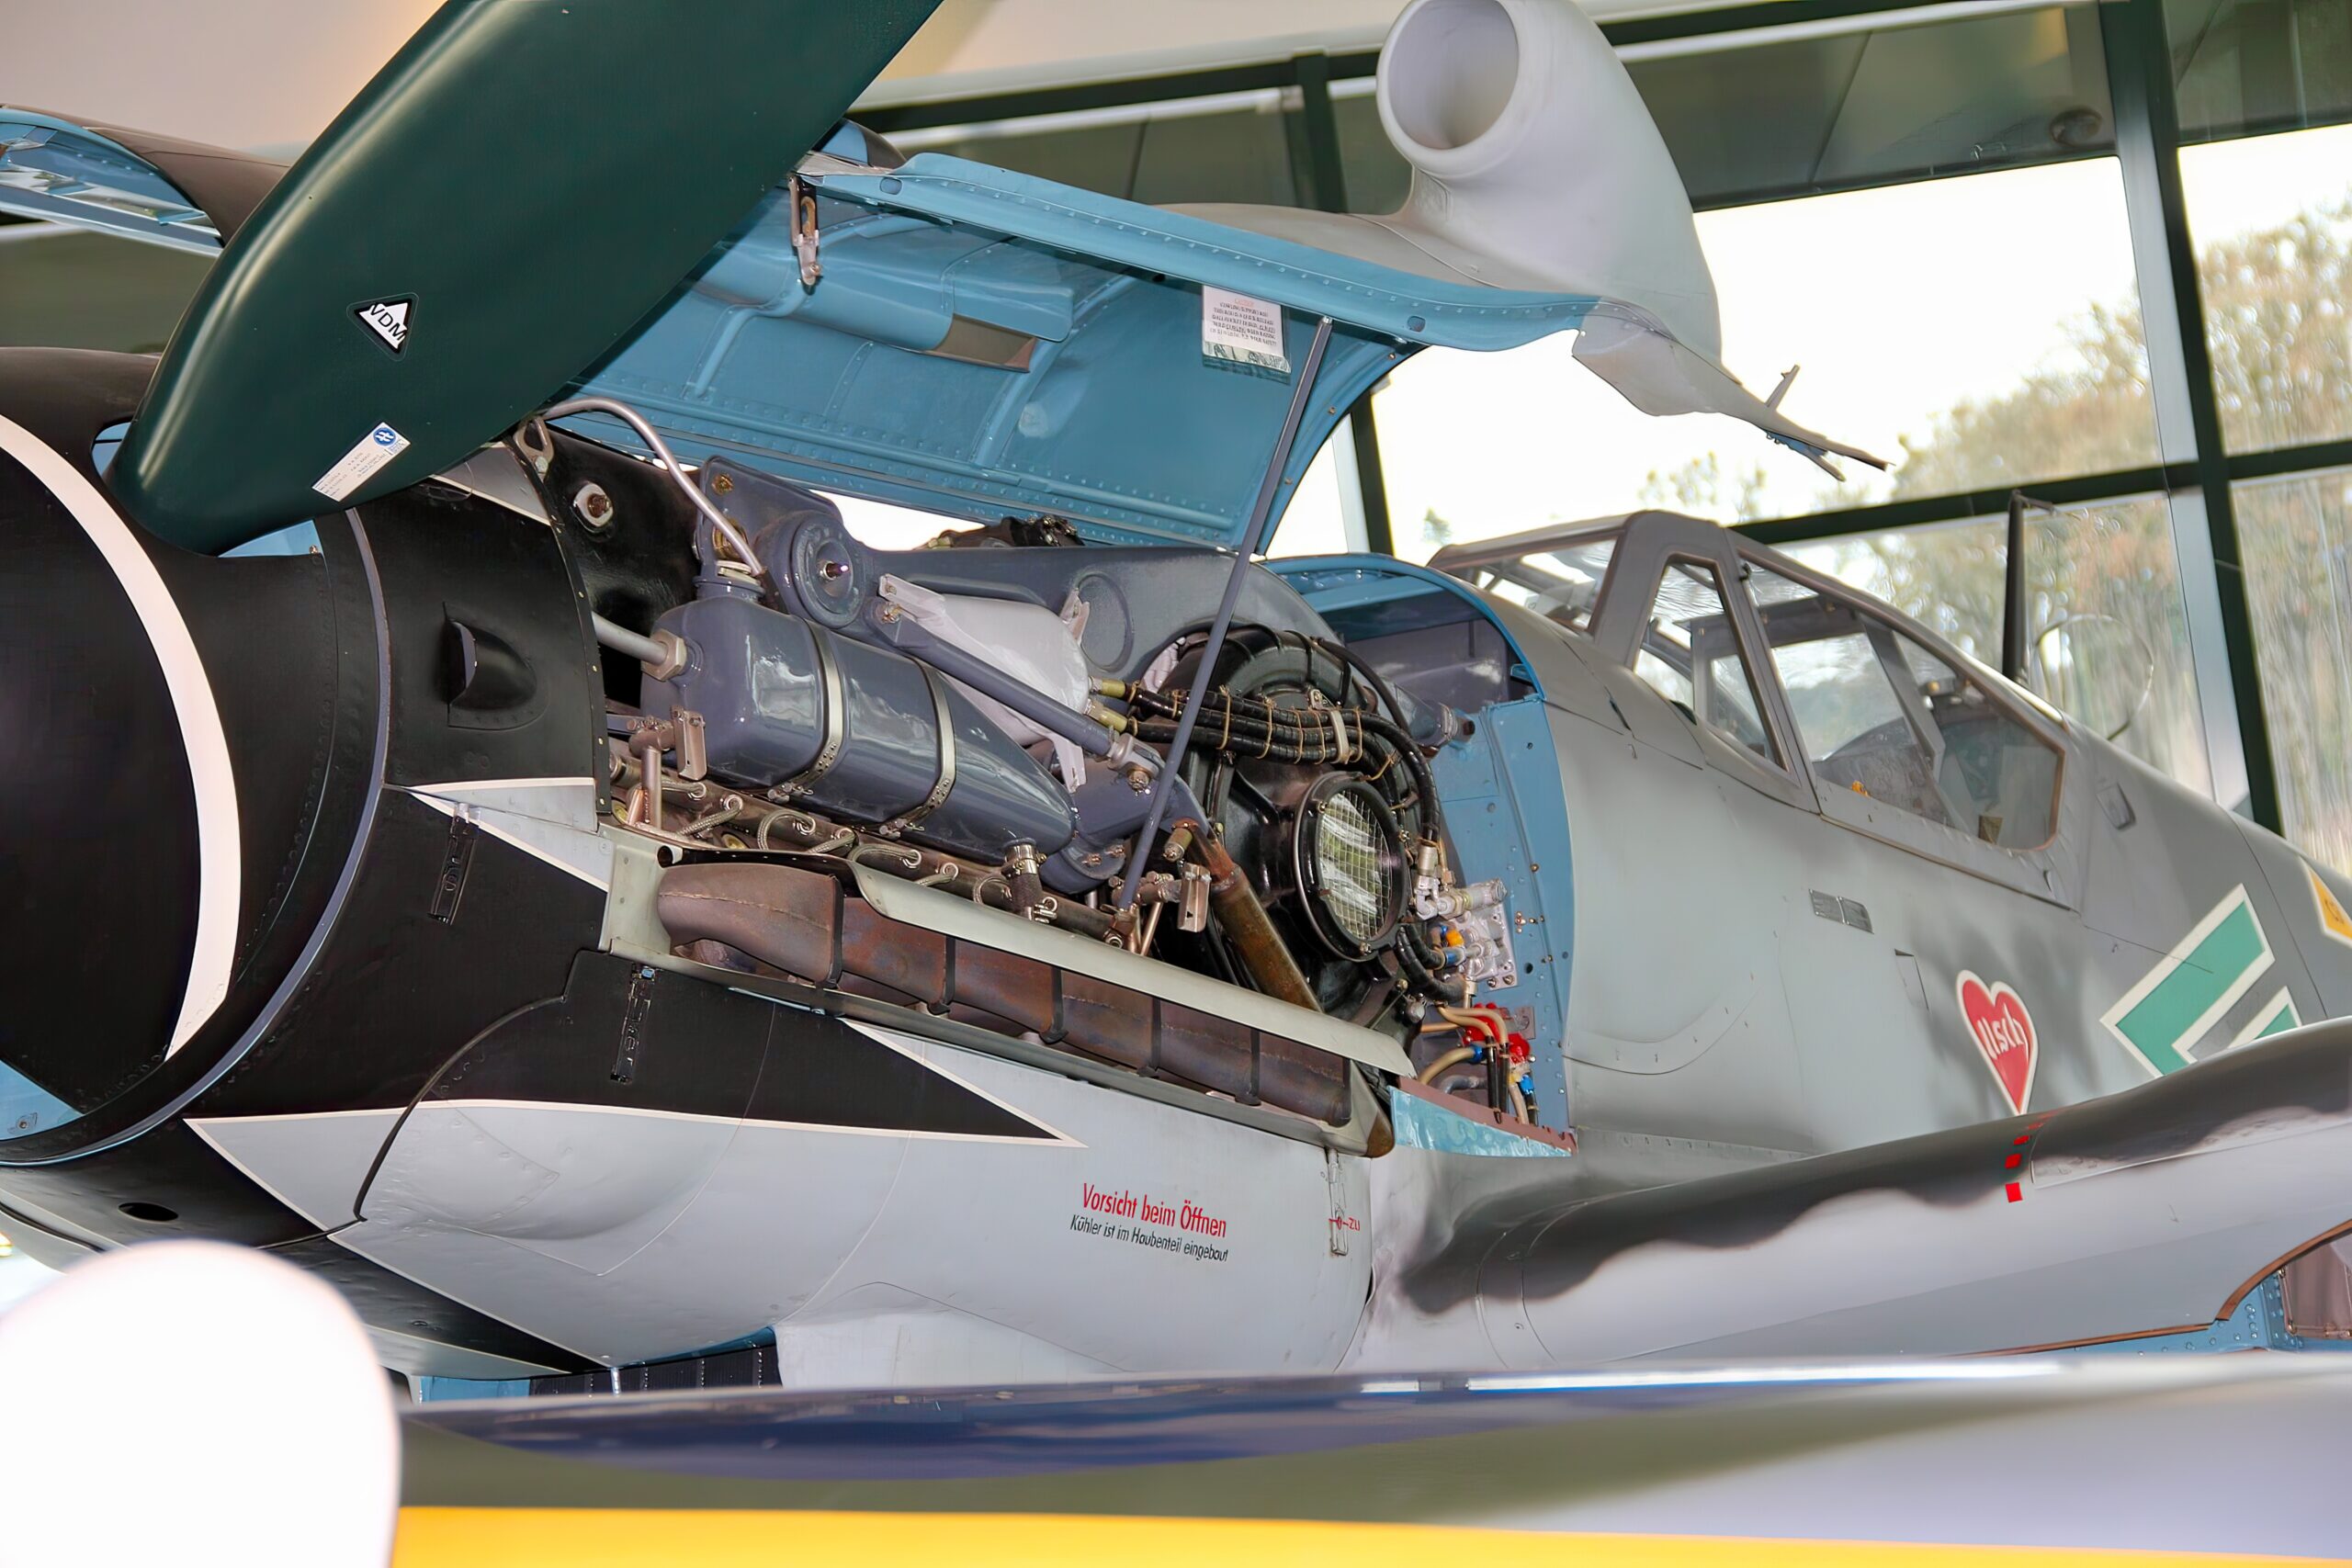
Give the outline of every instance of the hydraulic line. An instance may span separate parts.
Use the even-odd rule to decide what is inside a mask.
[[[1397,959],[1399,967],[1418,992],[1444,1003],[1459,1006],[1467,1000],[1468,981],[1449,982],[1442,976],[1442,960],[1422,956],[1430,951],[1416,922],[1408,919],[1397,926],[1400,939],[1392,950]]]
[[[1236,702],[1227,688],[1219,688],[1221,702],[1202,705],[1202,722],[1188,735],[1165,721],[1177,705],[1170,694],[1136,692],[1129,700],[1140,717],[1136,732],[1146,740],[1172,747],[1181,734],[1191,750],[1230,751],[1237,756],[1305,765],[1340,761],[1339,741],[1327,709],[1282,709],[1271,704],[1253,709]],[[1379,739],[1411,778],[1409,794],[1384,788],[1393,808],[1414,806],[1424,842],[1442,843],[1442,819],[1432,774],[1418,745],[1400,725],[1367,710],[1338,710],[1349,713],[1342,722],[1355,727],[1366,739]],[[1185,707],[1193,706],[1187,693]]]
[[[686,644],[675,632],[659,627],[651,636],[643,635],[592,612],[592,624],[598,645],[637,661],[645,674],[658,680],[671,679],[687,668],[690,657]],[[622,716],[608,714],[608,726],[622,724],[617,733],[628,734]]]
[[[1441,1006],[1437,1010],[1442,1018],[1466,1031],[1474,1026],[1483,1029],[1495,1045],[1506,1044],[1507,1035],[1492,1010]]]
[[[1405,760],[1431,827],[1426,838],[1440,845],[1443,842],[1442,806],[1400,695],[1367,660],[1338,641],[1266,630],[1276,646],[1246,663],[1204,699],[1202,725],[1245,728],[1250,739],[1263,741],[1262,728],[1284,728],[1284,734],[1313,736],[1315,755],[1275,759],[1299,761],[1346,761],[1321,746],[1325,737],[1334,740],[1332,709],[1262,707],[1255,710],[1235,707],[1234,690],[1250,688],[1250,671],[1270,655],[1295,648],[1306,658],[1306,682],[1346,703],[1347,694],[1344,677],[1336,692],[1323,685],[1313,661],[1317,651],[1329,654],[1336,665],[1351,671],[1387,711],[1386,716],[1342,705],[1340,723],[1385,735]],[[1124,692],[1135,712],[1173,718],[1186,693],[1157,693],[1136,690]],[[1453,729],[1450,710],[1439,721],[1439,741],[1450,737]],[[1225,704],[1223,713],[1209,705],[1221,696]]]
[[[1447,1070],[1473,1059],[1476,1053],[1474,1047],[1465,1045],[1456,1047],[1443,1054],[1419,1074],[1419,1080],[1425,1084],[1432,1083]]]
[[[1392,686],[1366,660],[1337,639],[1310,638],[1310,646],[1329,653],[1350,667],[1386,708],[1390,716],[1400,728],[1409,730],[1409,721],[1399,698]]]
[[[647,664],[660,665],[668,659],[671,650],[654,638],[633,631],[598,614],[591,615],[596,638],[601,646]]]
[[[1272,519],[1273,499],[1319,376],[1333,329],[1332,317],[1319,317],[1309,346],[1296,372],[1292,397],[1256,496],[1249,524],[1237,545],[1234,563],[1203,649],[1202,669],[1213,670],[1233,618],[1242,587]],[[1133,858],[1136,864],[1146,864],[1170,801],[1170,788],[1181,769],[1171,763],[1155,781],[1144,820],[1136,836]],[[1171,760],[1181,760],[1199,715],[1204,688],[1197,687],[1188,695],[1169,750]],[[1123,912],[1133,903],[1136,886],[1131,878],[1120,890],[1118,908]]]
[[[599,412],[621,420],[644,442],[678,486],[739,558],[740,565],[758,578],[765,580],[765,570],[749,540],[735,523],[724,515],[685,475],[684,469],[655,427],[634,409],[617,400],[598,396],[582,396],[554,404],[542,411],[541,419],[553,420],[578,413]],[[716,558],[707,564],[716,567]]]

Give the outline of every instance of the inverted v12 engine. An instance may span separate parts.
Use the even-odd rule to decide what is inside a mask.
[[[662,878],[660,918],[680,950],[704,961],[842,986],[1335,1122],[1351,1113],[1340,1061],[1231,1016],[1229,1001],[1203,998],[1171,1034],[1150,1004],[1175,969],[1410,1043],[1429,1026],[1475,1044],[1493,1108],[1526,1116],[1502,1021],[1463,1011],[1479,987],[1514,979],[1499,886],[1461,886],[1426,755],[1470,723],[1443,704],[1415,700],[1347,648],[1294,592],[1255,568],[1233,632],[1204,668],[1206,589],[1232,565],[1216,553],[1086,546],[1052,520],[1011,520],[900,553],[869,550],[820,494],[721,459],[699,470],[692,595],[643,606],[641,626],[601,625],[607,644],[637,658],[611,666],[610,766],[619,827],[660,840],[679,863]],[[950,892],[1116,951],[1133,966],[1057,964],[895,922],[871,896],[878,877]],[[1172,766],[1170,829],[1143,864],[1136,848],[1154,780]],[[1187,693],[1202,687],[1201,716],[1181,757],[1170,758]]]

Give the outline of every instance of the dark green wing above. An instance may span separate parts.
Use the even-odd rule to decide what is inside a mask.
[[[167,347],[149,395],[111,472],[121,500],[151,528],[189,547],[213,551],[330,508],[383,494],[447,467],[550,397],[624,336],[822,137],[931,12],[933,0],[447,0],[320,137],[227,245]]]

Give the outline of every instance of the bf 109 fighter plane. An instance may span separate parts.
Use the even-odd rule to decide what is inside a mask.
[[[1142,207],[932,153],[906,159],[841,116],[931,8],[928,2],[450,0],[292,168],[26,110],[0,110],[0,202],[218,255],[161,356],[0,351],[0,808],[7,846],[0,1224],[46,1260],[169,1235],[266,1247],[345,1291],[395,1369],[553,1387],[737,1379],[879,1385],[1148,1371],[1521,1366],[1702,1351],[2003,1350],[2199,1327],[2352,1221],[2352,1035],[2309,1025],[2352,1010],[2352,887],[2147,770],[1916,623],[1734,534],[1663,513],[1474,548],[1431,570],[1384,558],[1255,559],[1312,453],[1363,389],[1423,345],[1491,351],[1574,331],[1580,360],[1648,412],[1725,412],[1824,464],[1842,452],[1729,377],[1687,199],[1623,68],[1567,0],[1413,0],[1383,54],[1377,104],[1415,185],[1394,215]],[[937,513],[935,548],[875,550],[845,526],[835,494]],[[633,158],[582,123],[581,104],[627,105]]]

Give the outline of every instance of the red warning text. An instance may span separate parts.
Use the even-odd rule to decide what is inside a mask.
[[[1088,1212],[1115,1218],[1130,1218],[1144,1224],[1167,1226],[1185,1233],[1216,1238],[1228,1235],[1228,1222],[1185,1199],[1172,1205],[1127,1190],[1113,1192],[1081,1183],[1081,1208]]]

